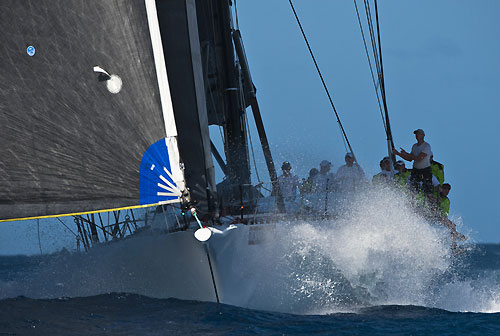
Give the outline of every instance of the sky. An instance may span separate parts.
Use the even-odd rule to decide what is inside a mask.
[[[497,37],[500,32],[500,0],[471,1],[455,0],[387,0],[378,2],[386,92],[391,125],[396,146],[409,150],[415,141],[413,129],[424,128],[436,160],[444,164],[446,181],[453,186],[450,194],[452,218],[460,217],[474,242],[500,242],[500,226],[496,211],[500,190],[497,168],[500,164],[497,133],[500,128],[500,44]],[[304,178],[311,167],[319,167],[319,162],[325,159],[332,161],[335,170],[342,164],[345,151],[337,123],[287,0],[232,0],[237,4],[238,20],[270,145],[278,170],[282,161],[290,160],[295,174]],[[387,153],[385,135],[364,49],[353,0],[294,0],[295,5],[358,161],[370,177],[379,171],[378,163]],[[0,223],[0,253],[39,253],[38,234],[35,221]],[[74,246],[74,236],[52,220],[40,220],[40,233],[44,251]],[[269,180],[252,115],[248,114],[259,175],[262,180]],[[219,131],[211,129],[214,140],[220,147]],[[222,173],[217,169],[217,179],[221,179]],[[362,1],[357,2],[362,14]],[[254,183],[257,175],[253,172]]]
[[[500,126],[500,46],[498,42],[500,1],[425,0],[421,1],[387,0],[378,3],[387,102],[395,145],[409,150],[415,141],[413,130],[421,127],[426,133],[426,141],[430,143],[436,160],[445,165],[445,179],[453,186],[450,195],[452,216],[461,219],[475,242],[500,242],[500,228],[495,206],[499,198],[497,132]],[[321,159],[332,161],[335,170],[342,164],[345,150],[335,118],[288,2],[284,0],[237,0],[238,20],[269,141],[277,167],[285,160],[291,161],[295,174],[305,178],[310,168],[318,166]],[[370,177],[379,171],[378,163],[387,153],[386,139],[359,27],[353,1],[295,0],[294,5],[303,25],[358,161]],[[261,179],[268,179],[256,132],[252,126],[252,136]],[[358,0],[358,6],[363,16],[362,1]]]

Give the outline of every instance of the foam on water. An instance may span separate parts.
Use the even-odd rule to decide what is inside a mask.
[[[422,305],[424,301],[423,293],[435,275],[445,272],[450,265],[450,253],[449,244],[441,229],[431,226],[415,213],[401,197],[394,197],[389,191],[377,190],[365,194],[356,200],[350,211],[333,223],[318,227],[308,224],[300,225],[294,228],[294,233],[303,240],[302,244],[310,249],[320,250],[321,254],[329,258],[352,285],[366,288],[374,299],[381,300],[385,303],[410,304]]]
[[[394,304],[433,307],[454,311],[497,312],[500,305],[500,287],[497,270],[487,274],[465,276],[468,266],[464,261],[466,254],[455,256],[450,248],[450,235],[447,229],[420,216],[403,195],[392,190],[379,189],[368,191],[357,197],[349,208],[335,220],[313,223],[302,222],[290,224],[289,234],[283,238],[290,245],[285,249],[292,275],[295,280],[290,290],[297,295],[302,295],[314,301],[309,313],[329,313],[344,310],[349,306],[380,305]],[[324,268],[335,269],[329,272]]]

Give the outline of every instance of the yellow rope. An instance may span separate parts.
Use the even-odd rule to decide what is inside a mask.
[[[96,213],[123,210],[142,208],[144,208],[161,205],[159,204],[161,203],[153,203],[155,204],[140,205],[132,206],[117,208],[97,210],[82,212],[63,214],[59,214],[39,216],[20,218],[4,219],[0,220],[0,222],[4,222],[15,221],[35,219],[51,218],[68,216],[72,216],[88,214],[92,214]]]

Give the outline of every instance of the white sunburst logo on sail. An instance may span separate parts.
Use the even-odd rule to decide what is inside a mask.
[[[175,197],[179,197],[182,196],[182,192],[172,183],[165,177],[163,175],[159,175],[159,178],[166,184],[158,183],[157,182],[157,186],[167,191],[159,191],[157,192],[157,196]],[[170,171],[165,167],[163,167],[163,169],[168,176],[172,181],[174,181],[173,177]]]

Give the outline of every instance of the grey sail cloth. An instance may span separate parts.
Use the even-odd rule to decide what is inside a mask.
[[[113,1],[49,0],[0,1],[0,219],[17,218],[87,211],[135,205],[139,204],[139,169],[142,156],[150,145],[166,136],[144,0]],[[95,64],[109,72],[119,76],[123,84],[120,92],[113,95],[93,71]],[[28,55],[27,46],[34,46],[34,56]]]

